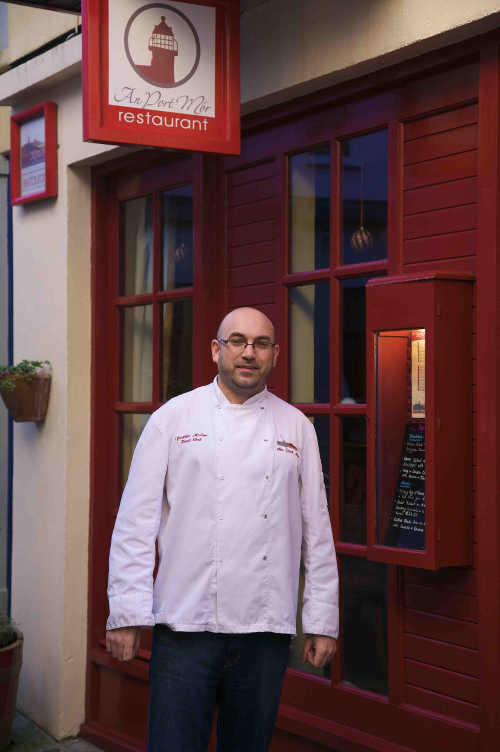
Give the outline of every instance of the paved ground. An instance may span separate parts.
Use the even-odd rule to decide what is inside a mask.
[[[14,721],[11,742],[9,746],[5,748],[5,752],[101,752],[101,750],[93,744],[77,737],[68,738],[58,742],[44,731],[27,718],[21,714],[17,713]]]

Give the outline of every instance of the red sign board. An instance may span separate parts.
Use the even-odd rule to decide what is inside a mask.
[[[17,113],[11,117],[11,204],[16,205],[56,197],[58,190],[57,167],[57,110],[55,102],[44,102],[27,110]]]
[[[234,154],[240,151],[239,25],[239,0],[168,0],[164,2],[150,2],[146,0],[84,0],[83,5],[83,140],[117,144],[128,144]]]

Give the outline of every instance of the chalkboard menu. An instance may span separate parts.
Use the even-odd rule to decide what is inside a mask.
[[[425,499],[425,423],[408,423],[406,426],[400,463],[398,479],[392,507],[387,535],[387,545],[402,548],[421,550],[425,549],[425,520],[426,516]]]

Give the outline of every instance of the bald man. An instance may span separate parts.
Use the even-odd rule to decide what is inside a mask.
[[[224,318],[210,348],[219,373],[212,383],[172,399],[151,415],[136,447],[111,542],[108,592],[110,611],[107,627],[107,648],[117,660],[131,660],[139,648],[141,626],[154,626],[150,673],[149,752],[206,752],[217,705],[217,752],[266,752],[270,744],[288,658],[290,637],[295,633],[299,571],[301,554],[305,572],[301,627],[306,635],[302,659],[319,668],[334,656],[338,626],[338,583],[336,561],[317,441],[313,425],[301,412],[267,391],[266,381],[280,354],[271,320],[255,308],[238,308]],[[158,545],[159,565],[154,584],[155,541]]]

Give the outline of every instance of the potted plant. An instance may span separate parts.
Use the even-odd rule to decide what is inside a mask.
[[[22,663],[23,636],[9,616],[3,614],[0,618],[0,749],[6,748],[10,741],[12,725],[16,709],[16,703],[19,675]]]
[[[44,419],[47,411],[51,380],[51,367],[49,361],[39,361],[23,360],[18,365],[0,366],[0,393],[5,404],[15,421],[19,422],[26,421],[40,421]]]

